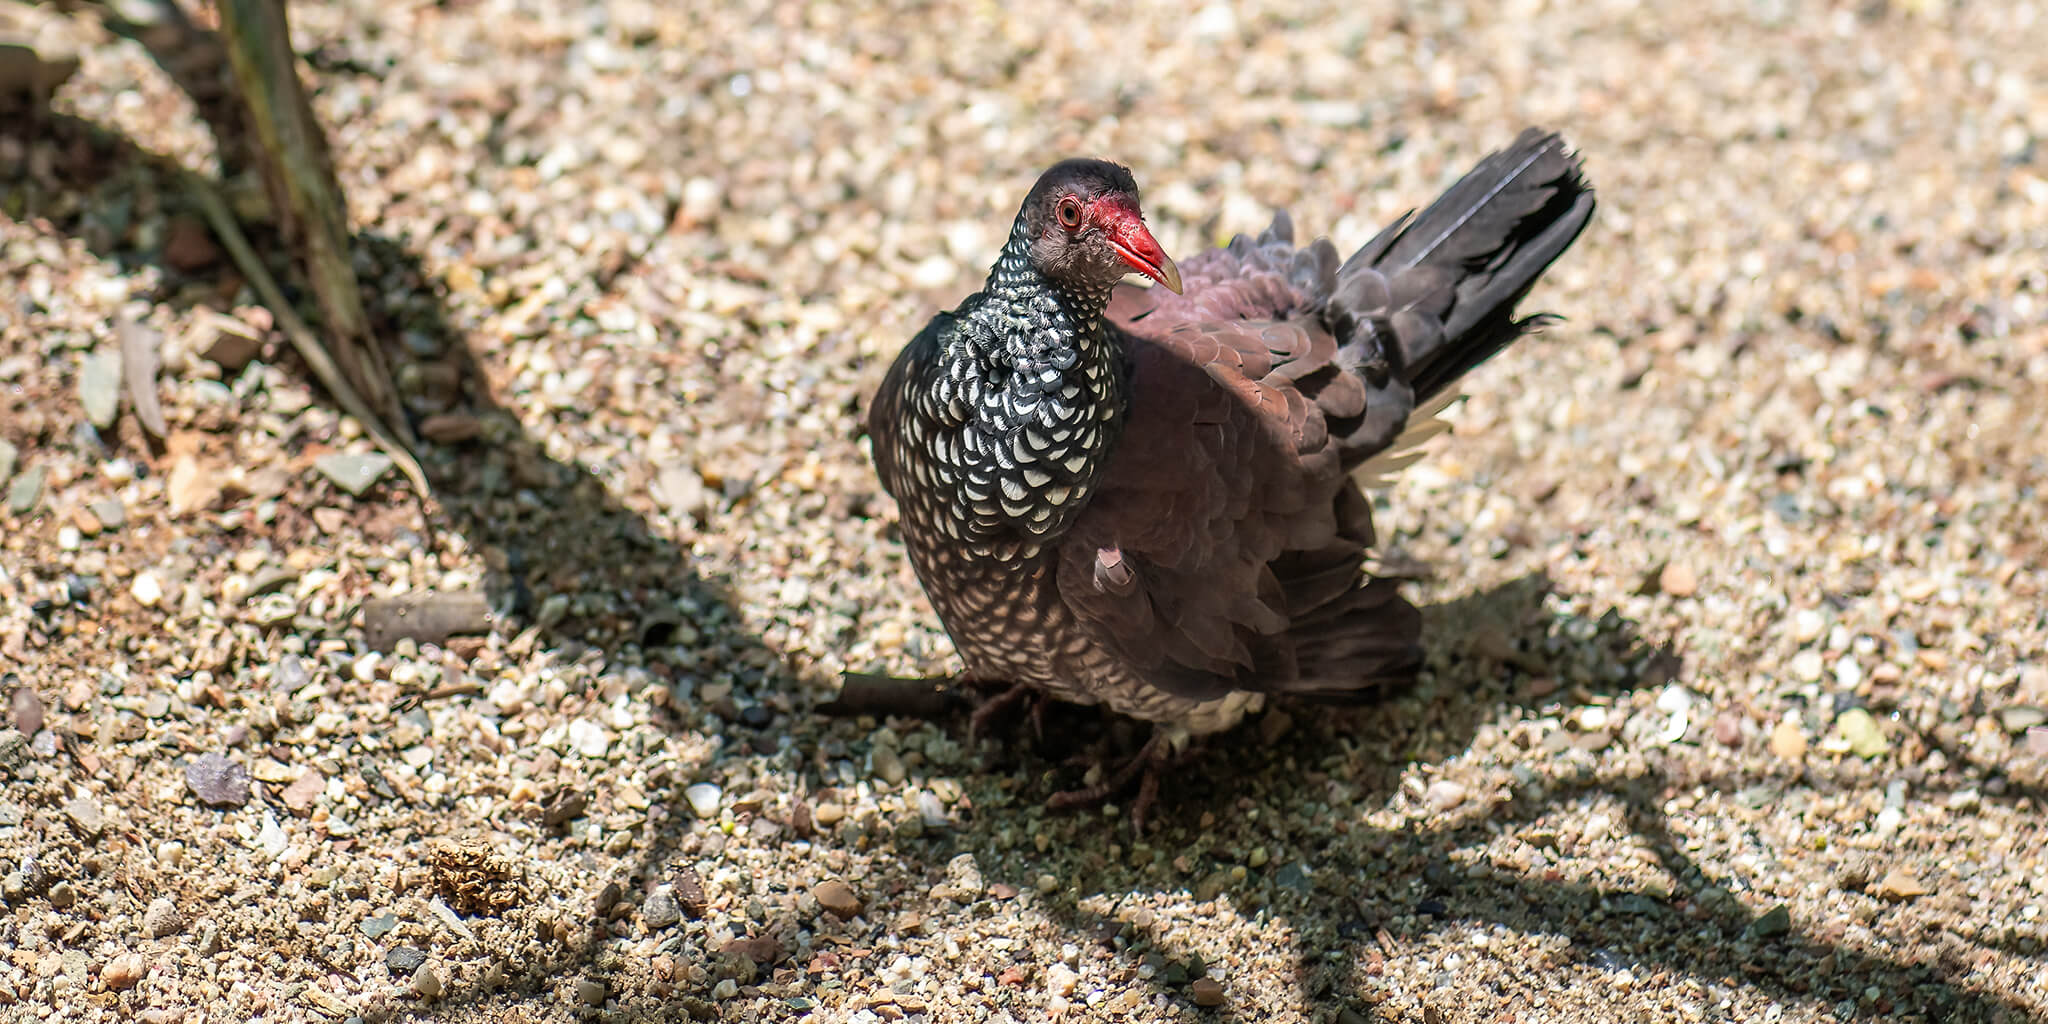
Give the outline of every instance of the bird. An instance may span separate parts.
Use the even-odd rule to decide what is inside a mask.
[[[1422,664],[1421,617],[1395,580],[1366,571],[1376,537],[1368,491],[1418,456],[1463,375],[1551,317],[1517,317],[1515,307],[1588,224],[1596,205],[1579,156],[1557,134],[1532,127],[1482,160],[1418,215],[1410,210],[1345,259],[1326,237],[1299,247],[1284,209],[1263,232],[1174,263],[1147,228],[1132,171],[1104,159],[1070,158],[1051,165],[1028,191],[982,289],[930,320],[897,355],[868,406],[867,429],[880,485],[897,503],[900,534],[912,567],[965,665],[959,683],[1001,692],[974,716],[1026,697],[1101,707],[1152,726],[1139,752],[1096,784],[1053,795],[1052,807],[1097,803],[1139,780],[1132,821],[1141,832],[1162,771],[1183,751],[1282,697],[1352,702],[1414,677]]]

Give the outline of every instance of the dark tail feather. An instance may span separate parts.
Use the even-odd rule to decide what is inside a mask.
[[[1315,700],[1348,701],[1367,699],[1377,690],[1411,681],[1422,664],[1421,613],[1400,594],[1398,580],[1375,579],[1351,590],[1348,594],[1295,621],[1288,632],[1295,642],[1299,677],[1277,688],[1291,695]]]
[[[1426,401],[1540,321],[1541,317],[1515,320],[1513,309],[1544,271],[1582,232],[1596,205],[1576,155],[1567,151],[1558,135],[1531,128],[1506,149],[1488,156],[1421,213],[1402,217],[1345,262],[1327,307],[1340,337],[1348,344],[1365,343],[1360,362],[1383,359],[1411,385],[1416,402]]]

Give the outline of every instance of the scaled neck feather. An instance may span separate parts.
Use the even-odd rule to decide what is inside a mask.
[[[970,541],[983,542],[1012,538],[1031,547],[1062,532],[1085,503],[1120,428],[1127,398],[1122,349],[1101,317],[1110,289],[1078,294],[1054,285],[1031,264],[1029,238],[1021,227],[1013,232],[977,298],[965,304],[939,346],[933,382],[934,413],[949,429],[942,457],[955,472]]]

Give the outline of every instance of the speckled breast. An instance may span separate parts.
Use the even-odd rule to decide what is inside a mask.
[[[1134,668],[1096,638],[1061,602],[1054,576],[1057,559],[1048,551],[1006,562],[966,554],[944,543],[945,533],[907,518],[905,524],[912,564],[966,664],[968,678],[991,683],[1032,685],[1065,702],[1104,706],[1116,713],[1168,726],[1183,734],[1197,736],[1226,730],[1263,704],[1260,694],[1239,693],[1206,702],[1180,697],[1151,686]]]

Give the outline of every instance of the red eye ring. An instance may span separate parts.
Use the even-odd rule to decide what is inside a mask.
[[[1071,230],[1079,227],[1082,220],[1082,209],[1081,204],[1077,197],[1069,195],[1062,198],[1057,205],[1056,213],[1059,221],[1063,227]]]

